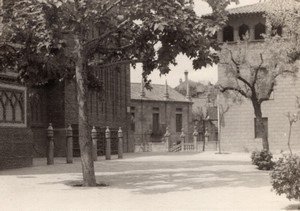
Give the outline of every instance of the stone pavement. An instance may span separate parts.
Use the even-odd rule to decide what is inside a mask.
[[[103,157],[99,157],[99,161],[95,162],[97,182],[106,184],[109,186],[92,188],[74,187],[74,185],[79,184],[81,179],[81,166],[80,161],[77,157],[72,164],[65,164],[65,158],[55,158],[55,165],[45,166],[46,159],[34,159],[34,167],[0,171],[0,210],[27,210],[33,211],[38,210],[137,210],[247,210],[288,210],[297,209],[300,203],[296,201],[289,201],[283,196],[278,196],[272,191],[268,172],[258,171],[250,162],[250,155],[245,153],[219,154],[211,152],[203,153],[168,153],[162,154],[146,153],[124,154],[124,160],[118,160],[113,156],[111,161],[105,161]]]

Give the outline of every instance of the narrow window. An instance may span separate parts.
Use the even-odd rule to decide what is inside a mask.
[[[240,26],[239,29],[239,36],[240,40],[245,40],[246,37],[245,37],[249,31],[249,27],[246,25],[244,24]]]
[[[181,132],[182,126],[182,114],[176,114],[176,132]]]
[[[153,126],[152,131],[154,135],[159,135],[159,113],[153,113]]]
[[[232,26],[227,26],[223,28],[223,42],[229,42],[234,41],[234,31]]]
[[[25,124],[25,112],[26,112],[24,108],[25,104],[24,95],[25,97],[25,90],[19,89],[18,88],[14,89],[13,86],[11,89],[9,88],[0,87],[0,122],[3,123],[12,123],[16,125],[17,124]]]
[[[255,25],[254,31],[255,29],[255,40],[259,40],[264,39],[263,34],[267,33],[266,32],[266,26],[263,24],[262,23],[257,23],[259,24]]]
[[[282,26],[275,26],[273,25],[271,29],[271,36],[274,36],[279,35],[277,36],[282,36]]]

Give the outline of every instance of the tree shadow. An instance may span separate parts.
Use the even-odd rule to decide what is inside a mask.
[[[283,209],[285,210],[300,210],[300,205],[298,202],[297,204],[293,204],[289,205],[288,206]]]
[[[158,160],[161,158],[146,157],[139,159],[129,159],[104,161],[102,158],[95,163],[96,176],[98,184],[107,184],[109,188],[130,190],[134,193],[151,194],[172,192],[185,191],[218,187],[243,187],[254,188],[270,186],[269,172],[257,170],[249,161],[207,160],[201,158],[201,160],[191,157],[187,160],[180,160],[182,155],[174,155],[168,160]],[[38,166],[29,168],[25,168],[21,170],[11,170],[0,172],[0,175],[17,175],[19,179],[33,178],[33,176],[48,174],[68,174],[63,176],[58,180],[56,179],[51,182],[39,184],[65,184],[66,186],[74,188],[72,183],[80,181],[82,177],[81,172],[81,165],[79,160],[71,164],[65,164],[63,159],[54,165],[48,166]]]
[[[244,164],[235,165],[234,170],[225,170],[228,168],[230,169],[230,165],[226,162],[216,164],[196,167],[187,167],[183,164],[176,164],[182,167],[176,168],[164,168],[148,170],[136,172],[135,171],[117,172],[106,175],[97,176],[97,181],[105,181],[111,188],[124,189],[131,189],[133,193],[152,194],[185,191],[218,187],[241,187],[256,188],[270,186],[268,173],[266,172],[259,171],[253,168],[251,171],[244,171],[243,168]]]

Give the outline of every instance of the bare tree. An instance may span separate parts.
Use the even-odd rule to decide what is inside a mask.
[[[263,149],[269,150],[269,145],[267,137],[265,125],[263,120],[262,107],[262,103],[269,100],[276,85],[277,81],[280,77],[296,77],[298,70],[297,66],[290,63],[289,56],[288,57],[289,51],[284,46],[284,42],[274,39],[270,39],[258,45],[253,45],[248,43],[247,38],[246,41],[240,42],[235,46],[224,45],[224,46],[220,54],[220,67],[224,70],[225,80],[221,81],[219,85],[221,92],[234,92],[247,99],[251,102],[254,110],[254,114],[256,118],[257,137],[262,138]]]

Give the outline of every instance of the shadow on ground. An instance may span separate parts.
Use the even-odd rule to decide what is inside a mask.
[[[130,171],[112,173],[108,175],[102,175],[97,177],[97,181],[108,183],[111,188],[126,189],[131,189],[134,193],[152,194],[172,192],[185,191],[218,187],[239,187],[256,188],[270,186],[269,177],[268,172],[262,172],[255,169],[244,171],[244,167],[250,164],[239,162],[219,162],[213,163],[211,162],[205,165],[197,164],[192,165],[190,162],[187,166],[185,162],[177,162],[176,167],[164,166],[160,163],[159,169],[145,170],[146,171],[140,170],[138,172]]]
[[[107,184],[109,188],[118,189],[127,189],[134,193],[151,194],[194,190],[218,187],[226,188],[227,187],[239,187],[256,188],[270,186],[269,172],[263,171],[258,171],[255,167],[250,164],[250,157],[248,161],[231,161],[215,160],[195,159],[191,157],[187,160],[180,161],[180,155],[176,155],[176,160],[172,161],[172,155],[168,161],[163,160],[148,158],[142,160],[136,159],[113,160],[104,162],[103,159],[95,163],[96,176],[98,183]],[[17,176],[18,179],[31,179],[40,175],[50,175],[54,174],[61,179],[53,179],[53,182],[43,183],[39,183],[44,185],[61,184],[74,188],[74,184],[78,184],[81,179],[81,165],[79,159],[73,164],[65,164],[61,158],[60,162],[52,166],[38,166],[15,170],[11,170],[0,172],[0,175],[8,175]]]

